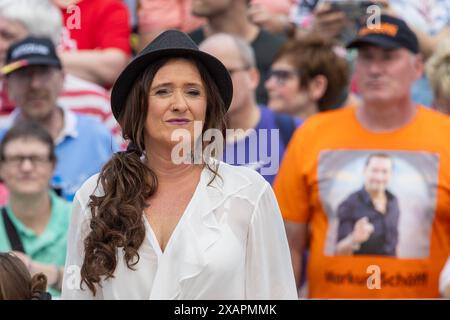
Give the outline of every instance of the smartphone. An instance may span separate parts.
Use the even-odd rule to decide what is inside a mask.
[[[370,12],[367,12],[367,10],[370,6],[375,5],[379,6],[380,10],[383,10],[383,5],[379,3],[375,3],[372,1],[367,1],[363,0],[359,1],[355,0],[345,0],[341,1],[335,1],[331,2],[331,6],[330,11],[339,11],[344,13],[347,18],[348,24],[339,37],[342,43],[346,43],[354,38],[359,30],[360,26],[364,24]]]
[[[331,11],[339,11],[344,12],[346,16],[350,19],[359,19],[367,15],[367,8],[373,5],[377,5],[381,9],[383,8],[382,4],[378,4],[371,1],[367,1],[361,0],[363,1],[351,0],[346,0],[342,1],[335,1],[331,2]]]

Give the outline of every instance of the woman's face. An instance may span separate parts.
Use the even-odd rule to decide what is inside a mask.
[[[195,64],[189,60],[181,59],[174,59],[169,61],[158,70],[151,84],[148,102],[148,110],[145,125],[145,134],[146,144],[174,147],[182,138],[184,142],[190,142],[194,141],[201,135],[206,113],[207,103],[207,93],[200,74]],[[197,123],[197,129],[194,133],[194,123]],[[171,138],[174,133],[174,142]],[[183,129],[176,132],[177,129]]]
[[[12,194],[28,195],[37,194],[48,191],[50,180],[53,174],[54,164],[50,159],[50,150],[48,145],[38,139],[22,137],[9,141],[4,148],[4,158],[0,167],[0,172],[5,184]]]
[[[275,111],[288,113],[294,115],[312,103],[311,99],[310,99],[306,88],[300,88],[300,79],[296,70],[292,64],[286,59],[281,58],[272,64],[271,75],[265,82],[265,86],[268,92],[269,100],[268,104],[269,108]]]

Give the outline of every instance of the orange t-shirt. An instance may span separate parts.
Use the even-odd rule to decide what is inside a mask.
[[[310,224],[311,234],[307,272],[309,298],[433,298],[439,296],[438,287],[439,275],[450,252],[450,122],[450,118],[420,105],[413,120],[402,128],[388,133],[373,133],[364,128],[356,118],[356,107],[345,108],[317,115],[309,119],[295,133],[289,145],[274,184],[274,189],[283,215],[286,221]],[[371,226],[370,237],[358,247],[354,247],[353,255],[346,256],[338,250],[337,244],[350,233],[356,222],[366,215]],[[376,207],[364,186],[376,190],[383,190],[387,196],[386,212]],[[371,157],[382,157],[385,161],[370,162]],[[388,252],[382,248],[391,248]]]

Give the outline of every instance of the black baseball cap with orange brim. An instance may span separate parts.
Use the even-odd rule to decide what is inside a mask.
[[[383,14],[380,17],[379,23],[372,23],[365,25],[360,28],[356,37],[347,44],[347,48],[359,48],[365,45],[373,45],[388,49],[395,49],[404,48],[415,54],[419,53],[419,43],[416,35],[408,26],[404,20],[389,15]]]

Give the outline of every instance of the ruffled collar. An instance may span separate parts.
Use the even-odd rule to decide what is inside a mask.
[[[251,184],[250,180],[236,168],[222,162],[215,162],[218,166],[219,176],[208,186],[213,174],[206,168],[203,169],[198,186],[188,207],[173,234],[159,262],[158,270],[155,277],[149,299],[183,299],[183,282],[199,275],[207,264],[205,257],[207,250],[217,242],[221,237],[218,219],[215,214],[215,210],[223,205],[226,207],[226,202],[244,188]]]

